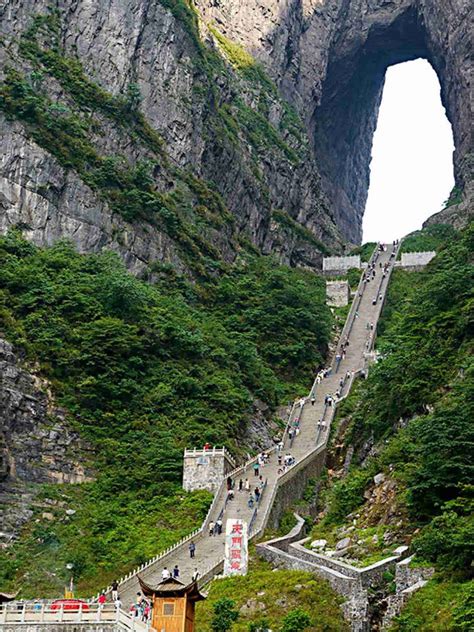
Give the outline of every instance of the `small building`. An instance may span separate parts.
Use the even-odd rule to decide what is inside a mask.
[[[184,453],[183,472],[183,487],[185,491],[192,491],[203,489],[213,492],[217,491],[222,481],[236,466],[235,461],[225,448],[209,447],[205,447],[202,449],[185,449]]]
[[[195,632],[195,603],[206,598],[201,592],[200,593],[196,580],[187,585],[172,577],[164,580],[154,588],[145,583],[139,576],[138,578],[143,594],[151,600],[152,606],[151,626],[157,632]]]
[[[347,306],[349,302],[350,296],[350,289],[348,281],[340,280],[342,281],[326,281],[326,302],[329,306],[338,307]]]

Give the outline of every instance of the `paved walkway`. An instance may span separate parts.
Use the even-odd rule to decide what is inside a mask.
[[[296,408],[292,417],[300,416],[300,431],[292,443],[286,435],[283,456],[289,451],[296,460],[296,465],[319,445],[324,445],[327,441],[333,410],[324,403],[326,393],[333,395],[340,389],[340,378],[366,367],[366,354],[371,351],[376,328],[392,267],[384,278],[379,263],[394,262],[395,258],[391,257],[393,248],[390,244],[385,251],[377,255],[374,278],[367,284],[361,282],[342,334],[336,353],[340,350],[341,341],[349,340],[346,355],[337,368],[334,360],[332,373],[318,385],[313,385],[311,392],[316,398],[313,406],[308,398],[303,408]],[[224,535],[210,537],[205,530],[192,539],[196,545],[195,559],[190,559],[187,541],[167,555],[138,573],[148,584],[155,585],[161,581],[161,573],[164,567],[173,568],[176,563],[180,570],[180,580],[189,582],[196,567],[202,577],[217,573],[224,556]],[[272,451],[270,462],[260,472],[268,482],[252,525],[251,536],[259,533],[264,527],[271,508],[272,494],[278,484],[279,476],[276,451]],[[235,491],[235,500],[228,503],[222,515],[223,522],[230,518],[239,518],[251,523],[255,510],[248,507],[248,493]],[[123,603],[126,608],[133,602],[140,588],[136,575],[125,580],[118,589]],[[226,491],[223,485],[216,498],[206,524],[211,520],[215,522],[224,508]],[[240,478],[247,479],[255,485],[258,480],[250,462],[243,470],[235,475],[236,487]],[[352,378],[346,379],[341,395],[345,397],[352,384]],[[317,428],[320,420],[324,421],[325,427]],[[367,328],[368,322],[373,324],[373,331]]]

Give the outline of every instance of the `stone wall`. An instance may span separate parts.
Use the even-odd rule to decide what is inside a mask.
[[[400,560],[400,555],[393,555],[371,565],[365,567],[359,568],[335,559],[314,552],[307,549],[303,546],[306,540],[289,545],[289,553],[314,564],[327,567],[348,577],[356,580],[361,588],[376,587],[382,581],[384,573],[388,570],[395,570],[396,562]]]
[[[275,496],[267,523],[268,528],[277,528],[280,520],[285,511],[291,507],[294,503],[294,499],[302,497],[310,479],[318,477],[321,473],[326,459],[326,447],[322,446],[314,451],[280,478],[279,484]]]
[[[401,267],[406,268],[406,267],[418,269],[423,267],[427,265],[436,255],[436,251],[428,251],[424,252],[416,252],[402,253],[401,258]]]
[[[326,281],[326,301],[329,306],[340,307],[347,306],[349,302],[350,292],[348,281]]]
[[[359,255],[355,256],[330,257],[323,257],[323,272],[343,272],[353,268],[361,269],[361,259]]]
[[[357,581],[353,578],[349,578],[327,567],[319,566],[311,561],[298,558],[293,555],[266,543],[256,545],[259,556],[271,563],[274,568],[305,571],[313,573],[328,581],[339,594],[348,597],[358,590]]]
[[[434,568],[426,567],[412,567],[411,563],[414,557],[412,556],[403,560],[396,564],[395,575],[395,580],[396,592],[388,597],[386,611],[382,623],[382,629],[385,630],[389,628],[394,617],[399,614],[411,595],[426,584],[428,579],[432,577],[434,573]]]

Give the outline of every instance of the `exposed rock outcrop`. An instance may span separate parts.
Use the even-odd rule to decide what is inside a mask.
[[[129,85],[137,85],[141,98],[141,110],[151,126],[162,135],[171,166],[154,174],[156,186],[164,193],[181,186],[174,167],[187,169],[215,185],[235,218],[235,229],[207,231],[206,237],[217,246],[224,260],[232,261],[239,249],[237,242],[242,237],[264,252],[276,252],[283,261],[298,265],[318,266],[322,257],[316,243],[274,221],[272,212],[281,210],[310,231],[314,238],[336,249],[341,247],[340,230],[349,241],[359,242],[368,184],[371,146],[387,65],[423,56],[431,62],[440,79],[443,102],[453,129],[456,150],[454,158],[457,186],[464,191],[471,178],[469,159],[472,148],[470,100],[469,3],[464,0],[451,2],[418,0],[304,0],[196,1],[199,24],[183,0],[171,3],[164,0],[93,3],[62,0],[56,4],[60,21],[58,40],[63,56],[79,59],[87,76],[113,95],[126,94]],[[81,250],[116,249],[137,273],[153,262],[167,261],[182,267],[181,259],[167,233],[142,221],[129,223],[112,211],[106,200],[42,148],[22,124],[3,119],[1,126],[4,150],[1,167],[0,231],[19,223],[36,243],[45,244],[62,237],[72,238]],[[11,1],[0,12],[3,43],[0,53],[2,68],[13,66],[31,78],[39,65],[31,57],[19,54],[18,45],[31,27],[33,18],[48,11],[45,0]],[[131,163],[151,155],[128,133],[97,115],[101,128],[92,141],[102,155],[122,155]],[[67,107],[77,106],[62,81],[43,68],[42,90]],[[251,63],[233,43],[240,44],[266,67],[284,98],[301,114],[288,113],[286,103],[259,73],[248,73]],[[469,198],[459,212],[471,205]],[[201,52],[213,55],[212,62]]]
[[[10,344],[0,338],[0,533],[0,541],[7,543],[16,535],[23,522],[31,516],[31,502],[36,492],[36,483],[78,483],[90,480],[92,474],[86,460],[87,451],[76,433],[68,428],[63,412],[54,405],[46,383],[22,367]]]

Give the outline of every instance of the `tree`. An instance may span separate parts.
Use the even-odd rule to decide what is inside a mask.
[[[239,615],[238,611],[235,608],[235,602],[227,598],[222,598],[216,602],[213,609],[214,611],[214,615],[210,625],[213,632],[227,632],[232,629],[232,624],[238,619]]]
[[[126,96],[127,100],[127,104],[130,110],[137,110],[139,107],[142,99],[140,89],[137,83],[131,82],[127,87],[127,94]]]
[[[297,608],[297,609],[290,611],[284,619],[282,629],[281,627],[281,632],[302,632],[308,628],[311,624],[311,619],[307,612],[301,609]]]

